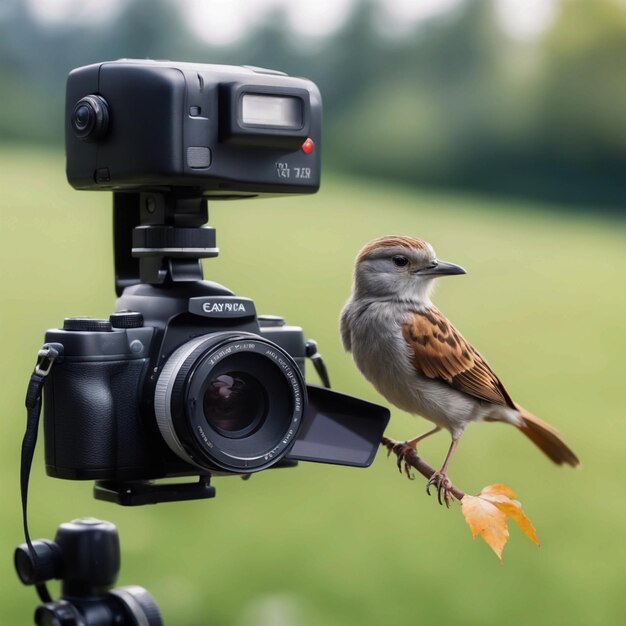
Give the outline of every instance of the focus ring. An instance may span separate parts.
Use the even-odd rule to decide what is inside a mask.
[[[171,414],[171,396],[174,383],[180,368],[187,358],[196,348],[209,340],[210,336],[204,335],[191,340],[177,349],[168,359],[161,372],[155,388],[155,401],[154,405],[157,424],[162,435],[169,447],[183,460],[191,464],[196,465],[195,461],[187,452],[180,441],[174,429]]]

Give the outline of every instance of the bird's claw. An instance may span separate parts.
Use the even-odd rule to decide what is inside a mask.
[[[426,486],[427,493],[430,497],[430,487],[434,485],[437,490],[437,496],[439,504],[442,505],[445,503],[446,507],[449,508],[451,499],[451,492],[452,484],[446,474],[441,472],[435,472],[429,480]]]
[[[395,444],[392,448],[388,450],[388,456],[393,451],[397,456],[397,464],[398,470],[402,475],[403,471],[402,465],[404,462],[404,472],[410,480],[414,480],[414,476],[410,470],[411,465],[408,462],[406,458],[406,454],[409,450],[416,451],[413,447],[406,444],[406,442],[400,442]]]

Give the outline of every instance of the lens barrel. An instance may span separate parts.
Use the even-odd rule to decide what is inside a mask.
[[[276,344],[251,333],[221,332],[195,338],[179,347],[168,359],[160,374],[155,390],[155,414],[161,434],[172,451],[185,461],[206,470],[218,469],[238,473],[249,473],[271,466],[286,454],[295,440],[304,414],[306,390],[302,374],[292,357]]]
[[[70,124],[75,135],[82,140],[86,142],[94,142],[104,137],[108,131],[109,121],[109,115],[108,104],[102,97],[95,95],[89,95],[79,100],[76,104],[70,118]]]

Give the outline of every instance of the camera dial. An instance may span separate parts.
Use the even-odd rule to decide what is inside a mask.
[[[181,346],[170,356],[162,370],[155,388],[155,414],[160,431],[170,449],[183,460],[205,470],[220,469],[238,473],[250,473],[272,465],[282,458],[291,447],[301,426],[306,395],[304,380],[297,365],[290,355],[277,345],[255,334],[242,332],[220,332],[194,338]]]
[[[76,104],[71,115],[70,122],[75,135],[82,140],[86,142],[93,142],[104,137],[108,129],[109,119],[108,103],[101,96],[95,95],[90,95],[80,99]]]

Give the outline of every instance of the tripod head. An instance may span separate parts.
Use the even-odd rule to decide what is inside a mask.
[[[61,596],[59,600],[47,602],[36,608],[34,619],[36,626],[162,626],[162,620],[154,598],[143,587],[131,586],[112,589],[120,569],[120,547],[117,529],[112,523],[91,518],[83,518],[59,525],[54,541],[43,539],[31,542],[35,552],[30,551],[27,544],[22,544],[15,550],[14,561],[18,576],[25,585],[37,585],[53,579],[61,579]]]
[[[113,192],[113,221],[116,292],[119,297],[125,288],[140,283],[163,284],[202,280],[203,276],[200,259],[218,256],[215,228],[202,226],[208,221],[207,200],[200,195],[157,192]]]

